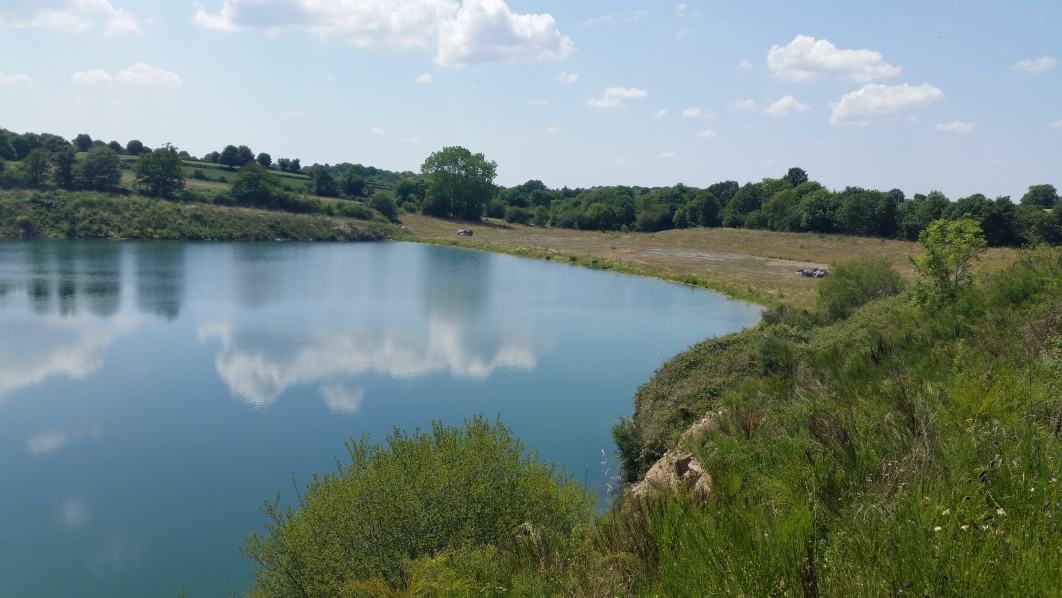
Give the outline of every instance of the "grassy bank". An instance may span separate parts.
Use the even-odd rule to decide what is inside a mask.
[[[370,241],[398,238],[402,230],[381,221],[370,221],[316,214],[299,214],[199,203],[178,203],[132,195],[58,191],[0,193],[0,237],[49,237],[135,239],[228,240]]]
[[[617,445],[630,479],[636,479],[665,451],[676,447],[689,455],[665,465],[679,484],[621,498],[604,515],[560,531],[525,525],[488,544],[462,543],[405,561],[403,570],[374,585],[350,585],[349,596],[749,596],[1054,596],[1062,585],[1062,311],[1062,249],[1046,248],[1025,251],[1003,271],[986,273],[948,302],[931,306],[914,303],[906,292],[865,304],[840,320],[823,313],[784,308],[770,310],[757,328],[699,344],[668,362],[637,392],[635,414],[616,428]],[[293,576],[344,575],[342,560],[317,570],[318,560],[301,552]],[[695,492],[689,472],[699,472],[709,492]],[[707,422],[691,434],[682,434],[695,421]]]

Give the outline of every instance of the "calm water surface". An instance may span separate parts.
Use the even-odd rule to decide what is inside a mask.
[[[703,338],[747,328],[760,318],[756,307],[683,286],[552,263],[416,244],[190,244],[142,242],[0,241],[0,596],[176,596],[182,588],[194,598],[243,592],[251,582],[251,565],[238,551],[243,535],[262,528],[261,501],[280,490],[292,497],[291,475],[302,485],[312,472],[334,469],[345,439],[366,432],[379,441],[396,426],[409,430],[439,419],[454,426],[475,413],[500,416],[526,444],[602,490],[616,471],[609,428],[618,416],[631,412],[633,391],[665,360]]]

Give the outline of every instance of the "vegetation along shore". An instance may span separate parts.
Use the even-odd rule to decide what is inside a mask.
[[[550,189],[535,180],[507,190],[494,185],[496,165],[482,156],[454,146],[430,155],[418,173],[396,173],[350,164],[304,166],[232,145],[198,160],[170,146],[156,148],[3,131],[0,135],[0,235],[10,237],[364,240],[405,239],[444,243],[664,278],[715,289],[768,306],[759,325],[744,332],[703,341],[665,363],[634,396],[633,413],[612,428],[623,475],[604,512],[570,473],[544,464],[500,422],[479,417],[408,434],[397,431],[382,444],[349,441],[347,462],[297,491],[297,510],[279,496],[263,505],[268,524],[241,547],[256,570],[249,596],[948,596],[1055,596],[1062,585],[1062,276],[1062,214],[1052,185],[1032,185],[1018,203],[976,195],[952,201],[936,191],[908,198],[899,190],[826,189],[795,167],[778,179],[695,187]],[[819,281],[794,276],[804,266],[828,266],[832,273]],[[455,219],[476,234],[458,242]]]

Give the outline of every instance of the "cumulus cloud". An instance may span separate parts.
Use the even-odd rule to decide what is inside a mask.
[[[430,74],[424,74],[414,78],[414,82],[419,83],[429,83],[433,80],[433,76]]]
[[[714,118],[715,114],[712,112],[704,112],[698,107],[691,107],[686,109],[682,112],[682,116],[687,118],[708,119]]]
[[[664,159],[670,159],[674,158],[678,155],[677,154],[673,152],[664,152],[659,155],[659,158]]]
[[[745,99],[743,100],[739,100],[731,103],[730,108],[734,110],[741,110],[752,109],[756,108],[757,104],[754,100],[750,99]]]
[[[747,60],[742,60],[738,65],[737,69],[740,71],[746,71],[750,70],[754,67],[751,62]]]
[[[791,95],[787,95],[773,103],[766,109],[767,113],[778,116],[784,116],[804,112],[810,110],[810,106],[800,102]]]
[[[26,447],[29,452],[34,455],[44,455],[56,451],[68,443],[68,437],[66,433],[57,431],[43,433],[26,439]]]
[[[895,86],[889,86],[878,84],[869,84],[858,90],[845,95],[832,107],[831,124],[846,124],[866,126],[874,122],[893,118],[900,113],[931,105],[943,99],[944,94],[940,89],[928,84],[913,86],[906,84]]]
[[[1,71],[0,72],[0,85],[28,85],[32,83],[31,79],[26,74],[7,74]]]
[[[666,109],[662,109],[651,115],[655,118],[660,119],[664,117],[668,114],[668,110]]]
[[[859,82],[868,82],[876,79],[898,75],[902,68],[887,64],[881,53],[869,50],[840,50],[827,40],[818,40],[809,36],[799,35],[786,47],[775,45],[768,51],[767,64],[776,77],[783,80],[804,83],[810,83],[828,78],[836,78],[847,79]]]
[[[603,98],[594,98],[586,102],[587,106],[598,108],[620,108],[624,107],[623,100],[628,99],[641,99],[647,97],[648,92],[644,90],[636,88],[612,87],[604,89]]]
[[[528,104],[532,106],[542,106],[546,105],[547,102],[544,100],[528,100]]]
[[[372,134],[377,135],[386,136],[390,136],[394,134],[393,133],[379,128],[373,128],[371,131]]]
[[[550,127],[546,129],[546,133],[551,135],[554,134],[558,133],[562,131],[561,127],[559,127],[553,126],[555,127]]]
[[[575,83],[578,79],[579,75],[572,73],[562,72],[554,76],[556,80],[570,84]]]
[[[1048,128],[1062,128],[1062,120],[1061,120],[1048,124]]]
[[[705,138],[703,139],[713,138],[717,136],[717,132],[713,130],[703,130],[696,133],[697,138]]]
[[[967,133],[973,130],[976,124],[972,123],[967,123],[960,121],[955,121],[947,123],[938,123],[933,128],[934,130],[943,132],[962,133]]]
[[[674,33],[674,38],[677,40],[682,40],[688,37],[689,31],[689,27],[683,27]]]
[[[72,77],[73,82],[85,85],[91,85],[103,83],[123,83],[148,86],[159,88],[174,88],[181,87],[183,83],[177,74],[145,63],[137,63],[112,75],[106,71],[97,69],[75,73]]]
[[[1020,61],[1012,66],[1013,69],[1023,72],[1030,73],[1036,73],[1048,70],[1054,66],[1058,62],[1053,58],[1047,55],[1033,59]]]
[[[40,27],[59,31],[77,33],[95,30],[101,30],[102,35],[109,37],[129,33],[142,34],[144,31],[135,15],[122,8],[117,8],[106,0],[74,0],[66,1],[46,0],[42,2],[0,2],[0,23],[8,24],[16,27],[29,28]]]
[[[503,0],[406,0],[333,1],[329,0],[225,0],[219,13],[209,13],[202,7],[198,8],[193,20],[198,26],[223,31],[254,29],[274,31],[290,28],[307,28],[318,38],[338,37],[363,47],[435,47],[437,64],[447,66],[459,66],[485,63],[567,58],[575,49],[574,43],[559,31],[554,17],[549,14],[514,14]]]

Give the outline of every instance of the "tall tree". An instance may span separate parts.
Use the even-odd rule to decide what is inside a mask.
[[[37,148],[30,151],[22,161],[26,179],[27,186],[35,187],[41,184],[49,167],[50,157],[47,151],[42,148]]]
[[[121,172],[120,159],[117,153],[103,145],[90,148],[85,158],[80,161],[75,169],[75,178],[78,185],[82,187],[98,190],[108,190],[118,187],[121,181]]]
[[[119,142],[113,140],[106,145],[117,153],[120,154],[124,153],[125,149]]]
[[[161,197],[171,197],[184,188],[185,183],[182,168],[182,162],[177,149],[168,143],[162,147],[142,155],[137,160],[132,169],[136,178],[137,186],[151,195]]]
[[[801,168],[794,167],[789,169],[784,179],[794,188],[808,181],[809,179],[808,174]]]
[[[52,154],[53,169],[52,174],[53,179],[57,185],[64,188],[68,188],[73,186],[75,178],[74,173],[76,162],[76,149],[71,145],[67,144],[60,148]]]
[[[92,147],[93,141],[91,137],[87,134],[82,133],[76,136],[74,142],[79,152],[86,152]]]
[[[262,152],[257,155],[256,162],[264,168],[269,168],[272,164],[272,159],[270,154]]]
[[[131,155],[138,156],[146,151],[145,147],[141,141],[135,139],[129,141],[126,146],[127,153]]]
[[[335,180],[325,167],[320,165],[314,165],[309,172],[314,188],[314,194],[321,197],[337,197],[339,190]]]
[[[1059,197],[1055,187],[1048,184],[1038,185],[1030,186],[1027,193],[1021,198],[1021,205],[1036,205],[1045,208],[1052,208],[1058,203]]]
[[[361,197],[365,195],[365,187],[364,168],[360,165],[352,165],[341,175],[339,183],[339,188],[346,197]]]
[[[228,145],[223,149],[219,155],[217,162],[231,169],[237,167],[238,156],[237,158],[238,150],[235,145]]]
[[[242,167],[252,162],[254,162],[256,157],[252,150],[247,145],[242,145],[237,148],[235,164],[236,167]]]
[[[446,217],[451,216],[477,221],[482,215],[483,207],[492,197],[495,189],[493,181],[496,177],[497,165],[495,161],[488,161],[482,153],[474,154],[461,146],[446,147],[430,155],[423,164],[421,168],[422,173],[430,182],[427,190],[424,209],[425,213]]]
[[[280,158],[277,162],[278,168],[282,171],[288,171],[288,170],[292,161],[286,158]]]

